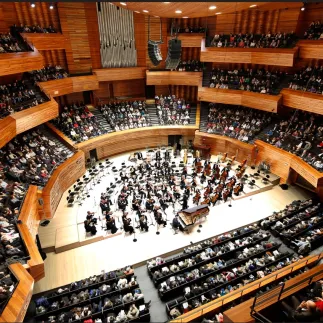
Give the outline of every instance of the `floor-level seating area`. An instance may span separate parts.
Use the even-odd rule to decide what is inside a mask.
[[[208,39],[210,47],[227,47],[250,48],[291,48],[295,46],[297,40],[297,36],[294,32],[284,33],[279,32],[275,33],[271,33],[270,31],[264,34],[242,33],[220,34],[216,34],[211,38]]]
[[[0,163],[4,176],[11,181],[23,182],[37,185],[44,186],[47,182],[55,168],[65,161],[68,158],[74,153],[56,139],[44,128],[38,127],[17,136],[0,150]]]
[[[127,267],[108,272],[102,270],[101,274],[92,276],[59,288],[40,294],[33,296],[32,305],[30,306],[28,322],[41,322],[48,321],[67,322],[78,321],[87,322],[91,319],[91,322],[123,322],[127,321],[140,322],[150,322],[150,317],[149,310],[150,302],[145,302],[144,295],[141,290],[131,265]]]
[[[323,38],[323,26],[319,20],[316,21],[312,21],[307,29],[304,34],[304,39],[313,40],[322,40]]]
[[[272,94],[274,95],[279,93],[279,88],[280,84],[286,76],[285,72],[278,69],[272,70],[267,70],[263,68],[254,69],[250,68],[250,69],[239,68],[233,69],[222,69],[224,68],[213,68],[210,74],[210,78],[211,76],[209,87],[214,88],[226,89],[230,89],[255,92],[265,94]]]
[[[61,110],[60,116],[51,121],[54,125],[66,135],[74,141],[78,143],[82,142],[94,137],[99,136],[106,133],[106,132],[102,125],[98,122],[96,117],[86,105],[82,102],[76,102],[78,103],[73,103],[69,106],[65,105]]]

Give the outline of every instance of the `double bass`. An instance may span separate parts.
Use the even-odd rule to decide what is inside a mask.
[[[232,189],[236,182],[236,180],[234,176],[226,186],[228,189]]]
[[[224,190],[222,194],[222,199],[223,197],[224,202],[226,202],[228,197],[230,194],[230,190],[226,189],[227,190]]]
[[[199,191],[198,190],[193,198],[193,203],[197,204],[197,206],[200,200],[201,196],[201,195]]]
[[[214,206],[219,199],[220,197],[220,192],[218,192],[216,193],[211,196],[211,202],[213,205]]]
[[[242,183],[238,183],[234,188],[233,190],[234,194],[238,196],[241,190],[242,191],[243,189],[243,185]]]
[[[210,198],[208,197],[204,199],[201,204],[204,205],[204,204],[208,204],[209,206],[210,202]]]
[[[222,171],[220,178],[220,181],[225,182],[226,178],[227,180],[228,172],[228,171],[225,167]]]

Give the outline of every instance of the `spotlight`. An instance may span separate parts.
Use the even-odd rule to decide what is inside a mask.
[[[50,4],[49,7],[50,10],[53,10],[54,9],[54,5],[52,4]]]
[[[305,11],[305,7],[303,7],[302,6],[301,11]]]
[[[34,8],[35,8],[36,4],[35,6],[35,3],[31,3],[31,7]]]

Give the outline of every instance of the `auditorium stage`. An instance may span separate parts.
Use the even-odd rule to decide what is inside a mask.
[[[164,228],[159,229],[160,235],[156,235],[156,226],[150,226],[149,232],[136,232],[137,242],[133,242],[134,236],[127,235],[123,232],[110,238],[106,231],[102,232],[102,238],[96,237],[97,241],[89,244],[85,236],[83,223],[87,211],[93,211],[100,212],[99,203],[100,193],[104,191],[112,179],[107,176],[91,192],[91,197],[86,200],[82,206],[77,205],[71,208],[66,207],[66,192],[63,197],[54,218],[47,227],[40,227],[39,232],[42,245],[45,249],[50,247],[55,243],[65,245],[79,242],[79,247],[58,253],[50,252],[45,262],[46,277],[35,284],[34,293],[50,289],[99,273],[103,270],[110,270],[131,264],[138,264],[156,256],[170,253],[187,245],[191,242],[195,243],[222,233],[259,220],[284,207],[295,199],[307,199],[310,193],[296,186],[290,187],[287,191],[283,191],[278,185],[274,186],[255,195],[232,201],[232,207],[228,207],[229,203],[222,203],[210,208],[210,213],[202,224],[201,233],[197,232],[198,226],[194,227],[190,234],[179,233],[175,235],[169,224]],[[129,157],[129,152],[110,159],[118,167],[123,161]],[[170,207],[166,213],[169,220],[173,219],[173,211]],[[117,221],[117,227],[121,226]],[[180,208],[179,204],[176,209]]]

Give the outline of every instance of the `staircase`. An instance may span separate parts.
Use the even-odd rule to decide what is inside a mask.
[[[190,110],[190,125],[195,125],[196,121],[196,115],[197,109],[197,105],[191,105]]]
[[[203,68],[202,84],[203,87],[209,87],[211,79],[211,73],[212,69],[209,65],[208,67],[209,64],[206,64],[206,66],[204,70]]]
[[[97,109],[90,105],[87,105],[87,106],[89,109],[95,116],[97,120],[97,122],[100,126],[102,130],[103,129],[105,133],[109,133],[114,132],[114,131],[109,124],[102,113]]]
[[[159,124],[158,117],[156,112],[156,108],[155,104],[147,103],[147,100],[146,102],[146,108],[150,118],[150,123],[151,121],[152,126],[159,126]]]
[[[209,110],[207,104],[206,104],[202,102],[201,105],[200,117],[200,121],[199,130],[202,132],[207,132],[208,114]]]

